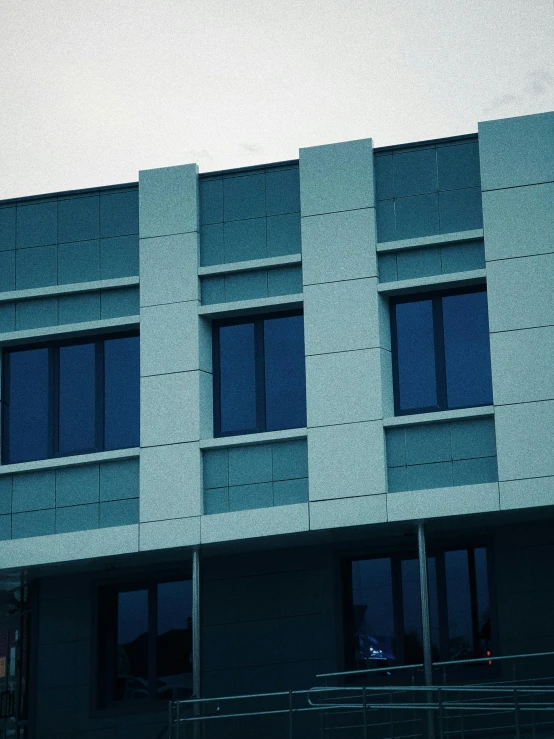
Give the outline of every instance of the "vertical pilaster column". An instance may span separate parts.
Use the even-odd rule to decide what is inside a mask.
[[[378,294],[374,185],[372,141],[367,139],[300,150],[300,167],[305,330],[310,491],[310,502],[349,498],[363,500],[361,515],[385,520],[385,497],[373,497],[386,491],[384,439],[382,421],[384,412],[383,377],[390,362],[390,337],[383,303]],[[330,526],[333,514],[329,506]]]
[[[139,180],[140,218],[141,373],[141,484],[140,523],[194,517],[201,515],[201,465],[199,439],[210,432],[206,425],[211,417],[204,407],[211,397],[211,356],[209,335],[198,317],[199,295],[198,270],[199,257],[198,230],[198,173],[196,164],[140,172]],[[174,540],[165,545],[176,546],[179,542]]]
[[[554,339],[554,112],[487,122],[479,124],[479,149],[480,153],[492,368],[501,508],[552,504],[554,488],[554,375],[553,371]]]

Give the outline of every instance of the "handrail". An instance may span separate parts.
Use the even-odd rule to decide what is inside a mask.
[[[459,665],[481,663],[488,663],[494,661],[510,660],[539,657],[554,656],[554,651],[546,652],[521,654],[500,656],[490,656],[479,658],[474,658],[463,660],[458,660],[435,662],[431,663],[433,668],[448,667]],[[346,671],[317,674],[316,679],[364,674],[375,674],[379,673],[423,668],[423,663],[376,668],[367,668],[362,670]]]

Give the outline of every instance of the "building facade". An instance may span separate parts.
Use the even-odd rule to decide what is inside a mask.
[[[461,661],[480,658],[479,679],[502,674],[494,657],[554,652],[554,161],[554,113],[481,123],[476,135],[373,149],[371,139],[300,149],[299,160],[202,175],[194,164],[140,172],[138,183],[0,202],[0,345],[2,350],[0,505],[0,736],[105,739],[154,739],[165,734],[168,700],[310,688],[326,673],[416,664],[455,663],[457,680],[468,679]],[[546,655],[536,668],[554,675],[554,660]]]

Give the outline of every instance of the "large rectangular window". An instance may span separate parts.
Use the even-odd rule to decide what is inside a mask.
[[[3,463],[15,463],[47,458],[138,446],[139,440],[139,336],[127,335],[56,343],[31,347],[9,349],[4,352],[3,403]]]
[[[492,390],[486,289],[479,288],[471,291],[453,291],[398,298],[391,302],[391,326],[393,346],[393,360],[395,411],[397,415],[486,405],[492,403]]]
[[[303,427],[306,423],[306,400],[303,316],[297,313],[276,315],[219,322],[214,327],[214,417],[215,434],[219,436]]]
[[[398,554],[390,557],[349,560],[346,580],[347,600],[346,629],[347,661],[352,669],[363,669],[388,665],[419,664],[423,662],[423,645],[420,592],[419,563],[415,556]],[[491,633],[487,563],[487,551],[485,547],[477,547],[430,552],[427,560],[432,651],[433,661],[461,660],[488,656],[491,652]]]
[[[124,587],[106,586],[99,591],[98,676],[98,703],[101,708],[150,700],[188,698],[192,693],[192,589],[190,580],[175,580]]]

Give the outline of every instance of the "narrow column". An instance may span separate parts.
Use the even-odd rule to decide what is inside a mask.
[[[421,609],[422,623],[423,647],[423,654],[425,685],[432,686],[432,654],[429,605],[428,582],[426,544],[424,526],[423,522],[418,522],[417,527],[420,582]]]
[[[193,550],[192,573],[192,647],[193,669],[193,696],[197,698],[201,697],[201,685],[200,642],[201,625],[200,590],[200,553],[198,547]]]
[[[417,524],[420,585],[421,611],[422,621],[424,677],[426,686],[431,686],[433,681],[432,672],[432,651],[431,638],[427,564],[426,545],[424,525],[421,521]],[[435,735],[434,714],[431,708],[427,712],[427,734],[429,739],[434,739]],[[430,690],[427,694],[427,702],[431,703],[433,698]]]

